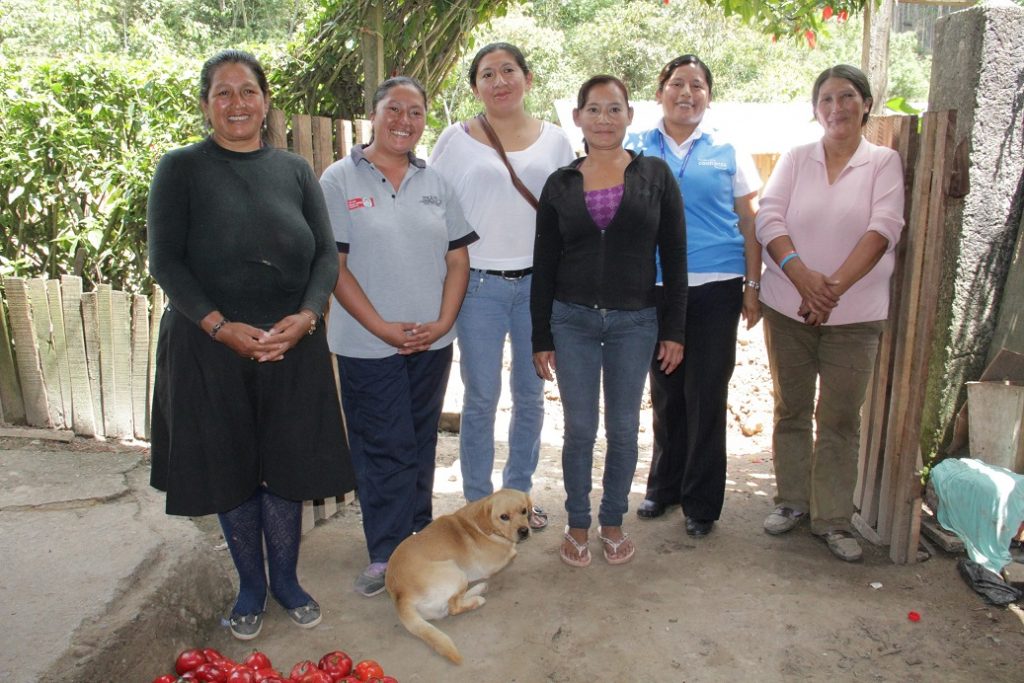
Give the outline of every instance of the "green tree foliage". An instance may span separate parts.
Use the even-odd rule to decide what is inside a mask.
[[[684,2],[663,3],[638,0],[631,2],[558,2],[544,0],[523,4],[474,32],[472,40],[476,46],[502,39],[522,47],[535,73],[534,86],[527,105],[534,114],[554,120],[554,99],[573,98],[579,85],[592,74],[609,73],[622,77],[636,99],[652,99],[660,66],[679,54],[694,52],[709,64],[715,77],[714,98],[721,101],[758,102],[789,102],[809,99],[810,85],[821,70],[837,63],[860,64],[862,26],[858,16],[841,23],[835,13],[818,29],[813,50],[807,43],[773,38],[736,17],[728,17],[704,3]],[[927,59],[918,53],[913,33],[894,35],[891,47],[890,94],[918,102],[927,96],[929,65]],[[433,114],[440,125],[462,119],[480,109],[469,91],[466,72],[474,50],[469,48],[435,100]]]
[[[195,99],[196,65],[180,61],[143,64],[102,57],[81,57],[77,59],[20,64],[0,62],[0,255],[0,275],[44,275],[52,278],[65,273],[81,274],[87,282],[111,282],[116,286],[139,290],[147,278],[145,263],[145,210],[149,183],[158,159],[166,150],[197,138],[203,132]]]
[[[0,0],[0,53],[11,58],[42,57],[63,54],[117,53],[137,57],[154,57],[167,54],[200,57],[227,46],[282,43],[293,33],[314,5],[314,0]]]
[[[376,5],[383,7],[384,74],[404,74],[418,78],[430,93],[436,92],[462,50],[471,31],[479,24],[504,11],[508,0],[471,0],[460,2],[428,0],[322,0],[317,12],[308,20],[306,29],[294,40],[287,57],[274,65],[274,80],[279,102],[290,108],[316,114],[347,117],[362,116],[364,112],[362,38],[367,31],[374,31],[371,16]]]

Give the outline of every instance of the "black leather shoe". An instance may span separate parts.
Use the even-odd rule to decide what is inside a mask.
[[[660,503],[647,499],[645,499],[640,505],[637,510],[637,516],[643,519],[653,519],[665,514],[666,506]]]
[[[711,533],[714,524],[714,520],[699,520],[691,518],[686,518],[685,524],[686,532],[689,536],[698,537],[706,536]]]

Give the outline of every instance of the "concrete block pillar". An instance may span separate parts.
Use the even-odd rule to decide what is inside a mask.
[[[922,451],[926,458],[942,450],[949,441],[954,413],[966,398],[965,381],[978,379],[989,359],[998,326],[1001,330],[999,344],[1010,340],[1008,321],[1019,319],[1024,308],[1024,292],[1006,290],[1006,283],[1024,289],[1024,277],[1009,277],[1021,225],[1024,200],[1024,8],[1005,0],[996,0],[955,13],[937,20],[928,109],[957,111],[956,143],[959,151],[967,160],[968,193],[961,199],[950,202],[945,223],[947,239],[938,315],[934,336],[922,428]],[[1024,346],[1024,332],[1013,342]]]

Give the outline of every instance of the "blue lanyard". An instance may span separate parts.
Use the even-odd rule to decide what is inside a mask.
[[[678,172],[678,182],[681,188],[684,174],[690,157],[698,143],[703,137],[703,135],[692,141],[684,157],[680,168]],[[665,144],[665,136],[663,132],[659,138],[660,146],[661,159],[667,159],[667,152]]]

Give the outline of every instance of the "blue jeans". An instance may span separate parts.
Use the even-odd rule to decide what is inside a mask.
[[[620,526],[628,507],[628,497],[638,458],[637,442],[640,406],[649,362],[656,346],[658,329],[656,307],[633,311],[594,309],[555,300],[553,305],[551,324],[555,347],[556,375],[563,407],[565,424],[562,463],[569,527],[588,529],[591,524],[590,499],[592,483],[593,452],[599,421],[599,396],[602,380],[604,387],[604,416],[607,445],[603,478],[603,492],[598,516],[601,526]]]
[[[537,466],[544,413],[543,398],[543,380],[536,375],[532,361],[530,302],[531,275],[514,280],[492,275],[473,269],[471,273],[467,293],[456,323],[460,356],[460,370],[465,390],[460,429],[460,460],[465,498],[471,502],[493,493],[491,476],[494,462],[495,416],[501,391],[501,372],[506,335],[510,338],[512,355],[511,390],[513,405],[508,437],[508,457],[502,473],[504,487],[529,492],[532,486],[532,476]]]

